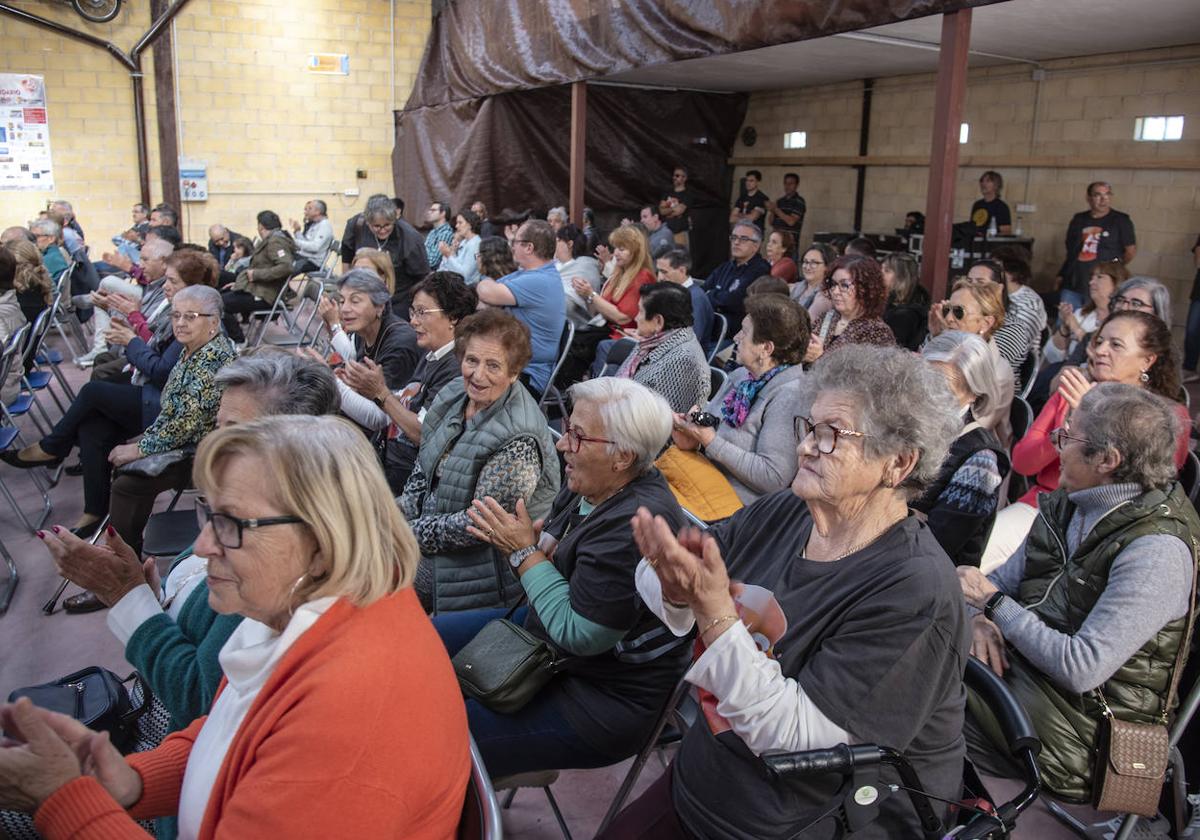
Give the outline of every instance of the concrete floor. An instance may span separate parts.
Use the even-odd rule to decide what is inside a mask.
[[[60,581],[41,541],[24,529],[7,505],[0,505],[0,538],[15,559],[22,576],[9,611],[0,618],[0,698],[15,688],[53,679],[89,665],[103,665],[123,675],[130,670],[119,645],[105,627],[103,611],[86,615],[44,614],[41,609]],[[629,761],[602,770],[564,771],[553,788],[574,838],[592,837],[628,768]],[[535,789],[521,790],[504,816],[506,836],[530,840],[562,836],[543,793]],[[46,524],[72,525],[81,512],[81,479],[67,476],[49,493],[55,507]],[[1022,819],[1016,837],[1044,840],[1075,837],[1049,816],[1043,804],[1037,803]],[[40,501],[29,474],[0,464],[0,477],[27,512]],[[657,757],[648,762],[631,800],[661,773],[663,764]],[[68,362],[62,369],[76,390],[89,376]],[[999,782],[992,792],[1001,801],[1016,794],[1017,786]],[[29,442],[39,438],[27,418],[19,422]],[[1092,823],[1101,816],[1084,808],[1079,816]],[[54,419],[58,417],[51,400],[42,399]],[[60,347],[56,335],[51,346]],[[160,505],[165,505],[167,497],[160,497]],[[69,586],[67,595],[78,590]]]

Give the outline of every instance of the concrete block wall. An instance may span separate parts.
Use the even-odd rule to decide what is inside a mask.
[[[210,200],[182,205],[184,239],[204,244],[209,223],[221,222],[242,233],[254,234],[256,213],[265,208],[298,219],[307,198],[325,199],[338,234],[347,218],[362,209],[368,194],[393,192],[390,155],[394,142],[392,108],[404,103],[412,87],[430,25],[430,0],[310,0],[301,4],[275,0],[192,0],[174,23],[180,155],[207,162]],[[128,73],[103,51],[0,15],[0,71],[45,75],[55,182],[54,192],[0,192],[0,220],[5,225],[25,222],[55,196],[72,200],[94,250],[129,224],[129,208],[139,197],[131,86]],[[149,26],[149,0],[126,0],[118,17],[108,24],[88,24],[65,5],[17,0],[23,8],[130,48]],[[144,59],[152,198],[161,201],[152,61],[149,48]],[[349,76],[308,74],[303,68],[309,53],[349,53]],[[343,196],[345,189],[359,189],[358,197]],[[369,173],[365,181],[355,178],[359,168]]]

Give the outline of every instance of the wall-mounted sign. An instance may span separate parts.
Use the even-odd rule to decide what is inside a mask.
[[[349,54],[316,53],[309,55],[306,65],[306,71],[310,73],[340,75],[349,75]]]
[[[181,200],[187,202],[207,201],[208,195],[207,170],[206,162],[181,158],[179,162],[180,176],[180,188]]]
[[[0,190],[41,190],[50,191],[54,189],[44,80],[42,76],[0,73]]]

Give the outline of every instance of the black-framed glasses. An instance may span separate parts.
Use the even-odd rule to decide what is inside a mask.
[[[943,318],[947,318],[952,315],[955,320],[963,320],[967,314],[966,308],[960,305],[944,304],[941,309]]]
[[[728,241],[732,244],[743,243],[741,244],[754,243],[758,243],[760,240],[754,237],[732,234],[731,234]]]
[[[1126,306],[1137,310],[1153,310],[1153,305],[1145,302],[1137,298],[1127,297],[1123,295],[1117,294],[1110,298],[1110,307]]]
[[[217,542],[226,549],[237,549],[242,547],[245,530],[284,524],[305,524],[303,519],[293,516],[281,516],[250,519],[241,519],[222,513],[214,513],[202,497],[196,501],[195,508],[201,531],[207,525],[211,524]]]
[[[830,278],[825,281],[823,286],[825,291],[831,293],[835,290],[840,290],[847,293],[853,290],[855,285],[853,281],[836,281]]]
[[[565,435],[569,451],[574,454],[579,452],[584,442],[611,444],[617,443],[612,440],[589,436],[583,433],[574,426],[568,426]]]
[[[1060,427],[1051,431],[1048,437],[1055,448],[1060,450],[1064,448],[1067,440],[1072,440],[1086,444],[1092,443],[1087,439],[1069,434],[1068,427]]]
[[[856,437],[863,438],[871,436],[863,432],[839,428],[825,422],[814,423],[810,418],[803,416],[795,416],[794,421],[794,433],[798,442],[806,439],[810,434],[814,435],[818,451],[823,454],[831,454],[835,451],[838,437]]]

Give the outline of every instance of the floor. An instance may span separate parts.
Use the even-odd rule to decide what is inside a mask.
[[[104,612],[70,616],[59,610],[48,616],[41,610],[60,582],[47,552],[38,539],[24,529],[9,507],[0,508],[0,539],[16,560],[21,578],[8,612],[0,618],[0,698],[15,688],[49,680],[90,665],[103,665],[122,675],[130,670],[119,645],[105,627]],[[592,837],[628,768],[628,761],[608,769],[564,772],[552,787],[574,837]],[[504,816],[506,835],[515,839],[556,838],[561,836],[544,793],[535,789],[521,790]],[[81,512],[81,479],[65,476],[50,493],[54,508],[46,524],[72,525]],[[1021,820],[1017,837],[1044,840],[1075,837],[1052,818],[1039,802]],[[0,477],[26,511],[31,511],[40,500],[28,473],[0,465]],[[664,766],[660,758],[652,756],[634,792],[634,797],[656,778]],[[68,362],[62,369],[76,391],[89,375]],[[1017,787],[1001,784],[992,791],[999,800],[1015,795]],[[27,418],[20,423],[29,442],[38,438]],[[1100,817],[1086,809],[1080,816],[1090,822]],[[58,418],[51,400],[43,399],[52,417]],[[51,345],[61,348],[56,335]],[[77,590],[70,586],[67,595]]]

